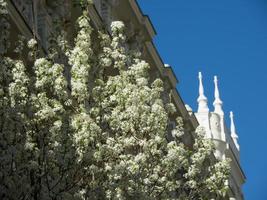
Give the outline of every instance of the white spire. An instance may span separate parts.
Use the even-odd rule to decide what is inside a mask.
[[[239,145],[237,139],[238,141],[238,134],[237,136],[234,120],[234,115],[232,111],[230,113],[231,127],[230,126],[231,130],[231,137],[232,137],[235,144],[238,150],[239,150]]]
[[[217,76],[214,76],[215,91],[214,96],[215,94],[215,99],[213,103],[215,109],[214,112],[220,114],[220,115],[224,115],[224,113],[222,109],[223,102],[221,101],[218,87],[218,81]]]
[[[209,112],[208,103],[207,97],[204,94],[204,89],[202,79],[202,74],[203,73],[199,72],[199,77],[198,75],[199,81],[199,96],[197,100],[198,102],[198,112]]]

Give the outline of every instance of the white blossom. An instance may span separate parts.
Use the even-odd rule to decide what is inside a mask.
[[[38,42],[34,39],[30,39],[27,44],[28,48],[32,49],[32,48],[36,47],[37,43]]]
[[[125,27],[124,23],[120,21],[113,21],[111,24],[111,30],[112,32],[123,31],[123,30]]]

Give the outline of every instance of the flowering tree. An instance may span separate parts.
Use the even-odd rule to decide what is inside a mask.
[[[62,51],[67,62],[55,59],[50,55],[43,57],[38,56],[38,43],[33,39],[28,42],[29,55],[34,62],[11,59],[5,55],[6,51],[1,51],[0,60],[0,149],[0,195],[1,199],[115,199],[121,200],[126,199],[219,199],[223,197],[228,189],[225,183],[228,177],[229,166],[227,161],[211,161],[213,157],[213,146],[212,142],[204,138],[204,131],[200,128],[196,130],[193,146],[185,146],[182,139],[184,133],[182,118],[177,118],[177,126],[172,132],[172,141],[166,139],[169,116],[176,110],[171,103],[165,105],[162,100],[163,90],[163,83],[159,78],[150,82],[149,77],[149,64],[141,59],[140,52],[127,48],[123,22],[113,22],[111,26],[111,36],[99,32],[98,48],[94,47],[92,40],[93,31],[86,10],[86,4],[84,3],[85,12],[78,20],[79,30],[72,48],[61,36],[57,47]],[[0,0],[1,18],[6,20],[5,2]],[[116,75],[108,75],[111,68]],[[8,32],[5,32],[5,38],[8,38]]]

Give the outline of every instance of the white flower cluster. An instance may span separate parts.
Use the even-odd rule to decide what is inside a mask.
[[[28,48],[32,49],[36,47],[37,43],[37,41],[36,40],[32,38],[32,39],[29,40],[27,44]]]
[[[67,90],[67,81],[64,75],[64,65],[58,64],[57,63],[53,64],[51,62],[44,58],[40,58],[35,61],[34,67],[37,78],[35,85],[37,89],[41,90],[45,89],[51,92],[50,93],[54,94],[60,98],[60,100],[67,101],[68,97]]]
[[[5,0],[0,0],[0,15],[4,15],[8,14],[7,8],[7,4]]]
[[[78,19],[79,27],[80,25],[80,30],[77,36],[74,49],[71,52],[69,56],[69,63],[72,67],[71,72],[72,77],[71,81],[72,91],[72,95],[76,98],[79,103],[83,103],[85,100],[89,98],[87,90],[88,90],[88,84],[89,74],[91,67],[91,58],[93,53],[91,47],[91,36],[92,28],[91,28],[89,20],[87,16],[82,16]]]
[[[230,172],[230,164],[231,160],[227,159],[225,159],[209,167],[210,175],[205,181],[205,182],[209,189],[211,191],[219,196],[225,196],[228,190],[228,186],[226,182],[227,178],[228,179]]]
[[[7,97],[6,91],[9,91],[9,83],[13,82],[12,81],[12,69],[14,66],[14,61],[9,58],[4,58],[0,60],[0,66],[1,64],[0,71],[0,104],[1,108],[5,108],[9,103],[9,99]]]
[[[12,69],[13,79],[14,80],[9,86],[9,93],[11,97],[11,103],[14,107],[17,104],[24,106],[27,104],[28,99],[29,79],[26,73],[26,68],[23,63],[22,61],[17,61],[14,66],[13,71]]]
[[[55,63],[57,64],[52,64],[54,65],[50,68],[52,69],[47,71],[51,71],[53,79],[52,79],[54,91],[55,95],[59,97],[60,100],[66,101],[68,100],[67,87],[67,81],[65,76],[64,75],[64,65]]]
[[[37,77],[37,81],[36,81],[35,85],[37,89],[43,89],[43,87],[51,88],[51,82],[52,76],[51,69],[52,63],[48,61],[48,60],[44,58],[39,58],[41,59],[37,59],[34,64],[35,72]]]
[[[72,126],[75,132],[74,135],[74,142],[78,153],[81,161],[86,154],[88,154],[92,153],[90,147],[96,140],[97,135],[101,134],[101,130],[97,125],[90,117],[90,116],[84,113],[80,113],[82,114],[74,115],[73,117],[71,126]]]
[[[124,31],[125,26],[123,22],[121,21],[113,21],[111,24],[111,31],[114,32],[120,32]]]

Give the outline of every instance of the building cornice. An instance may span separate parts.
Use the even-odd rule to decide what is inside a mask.
[[[146,30],[149,34],[151,41],[156,34],[156,31],[152,23],[151,22],[150,18],[146,15],[144,15],[139,5],[136,0],[128,0],[132,9],[134,12],[137,18],[139,23],[144,25]]]

